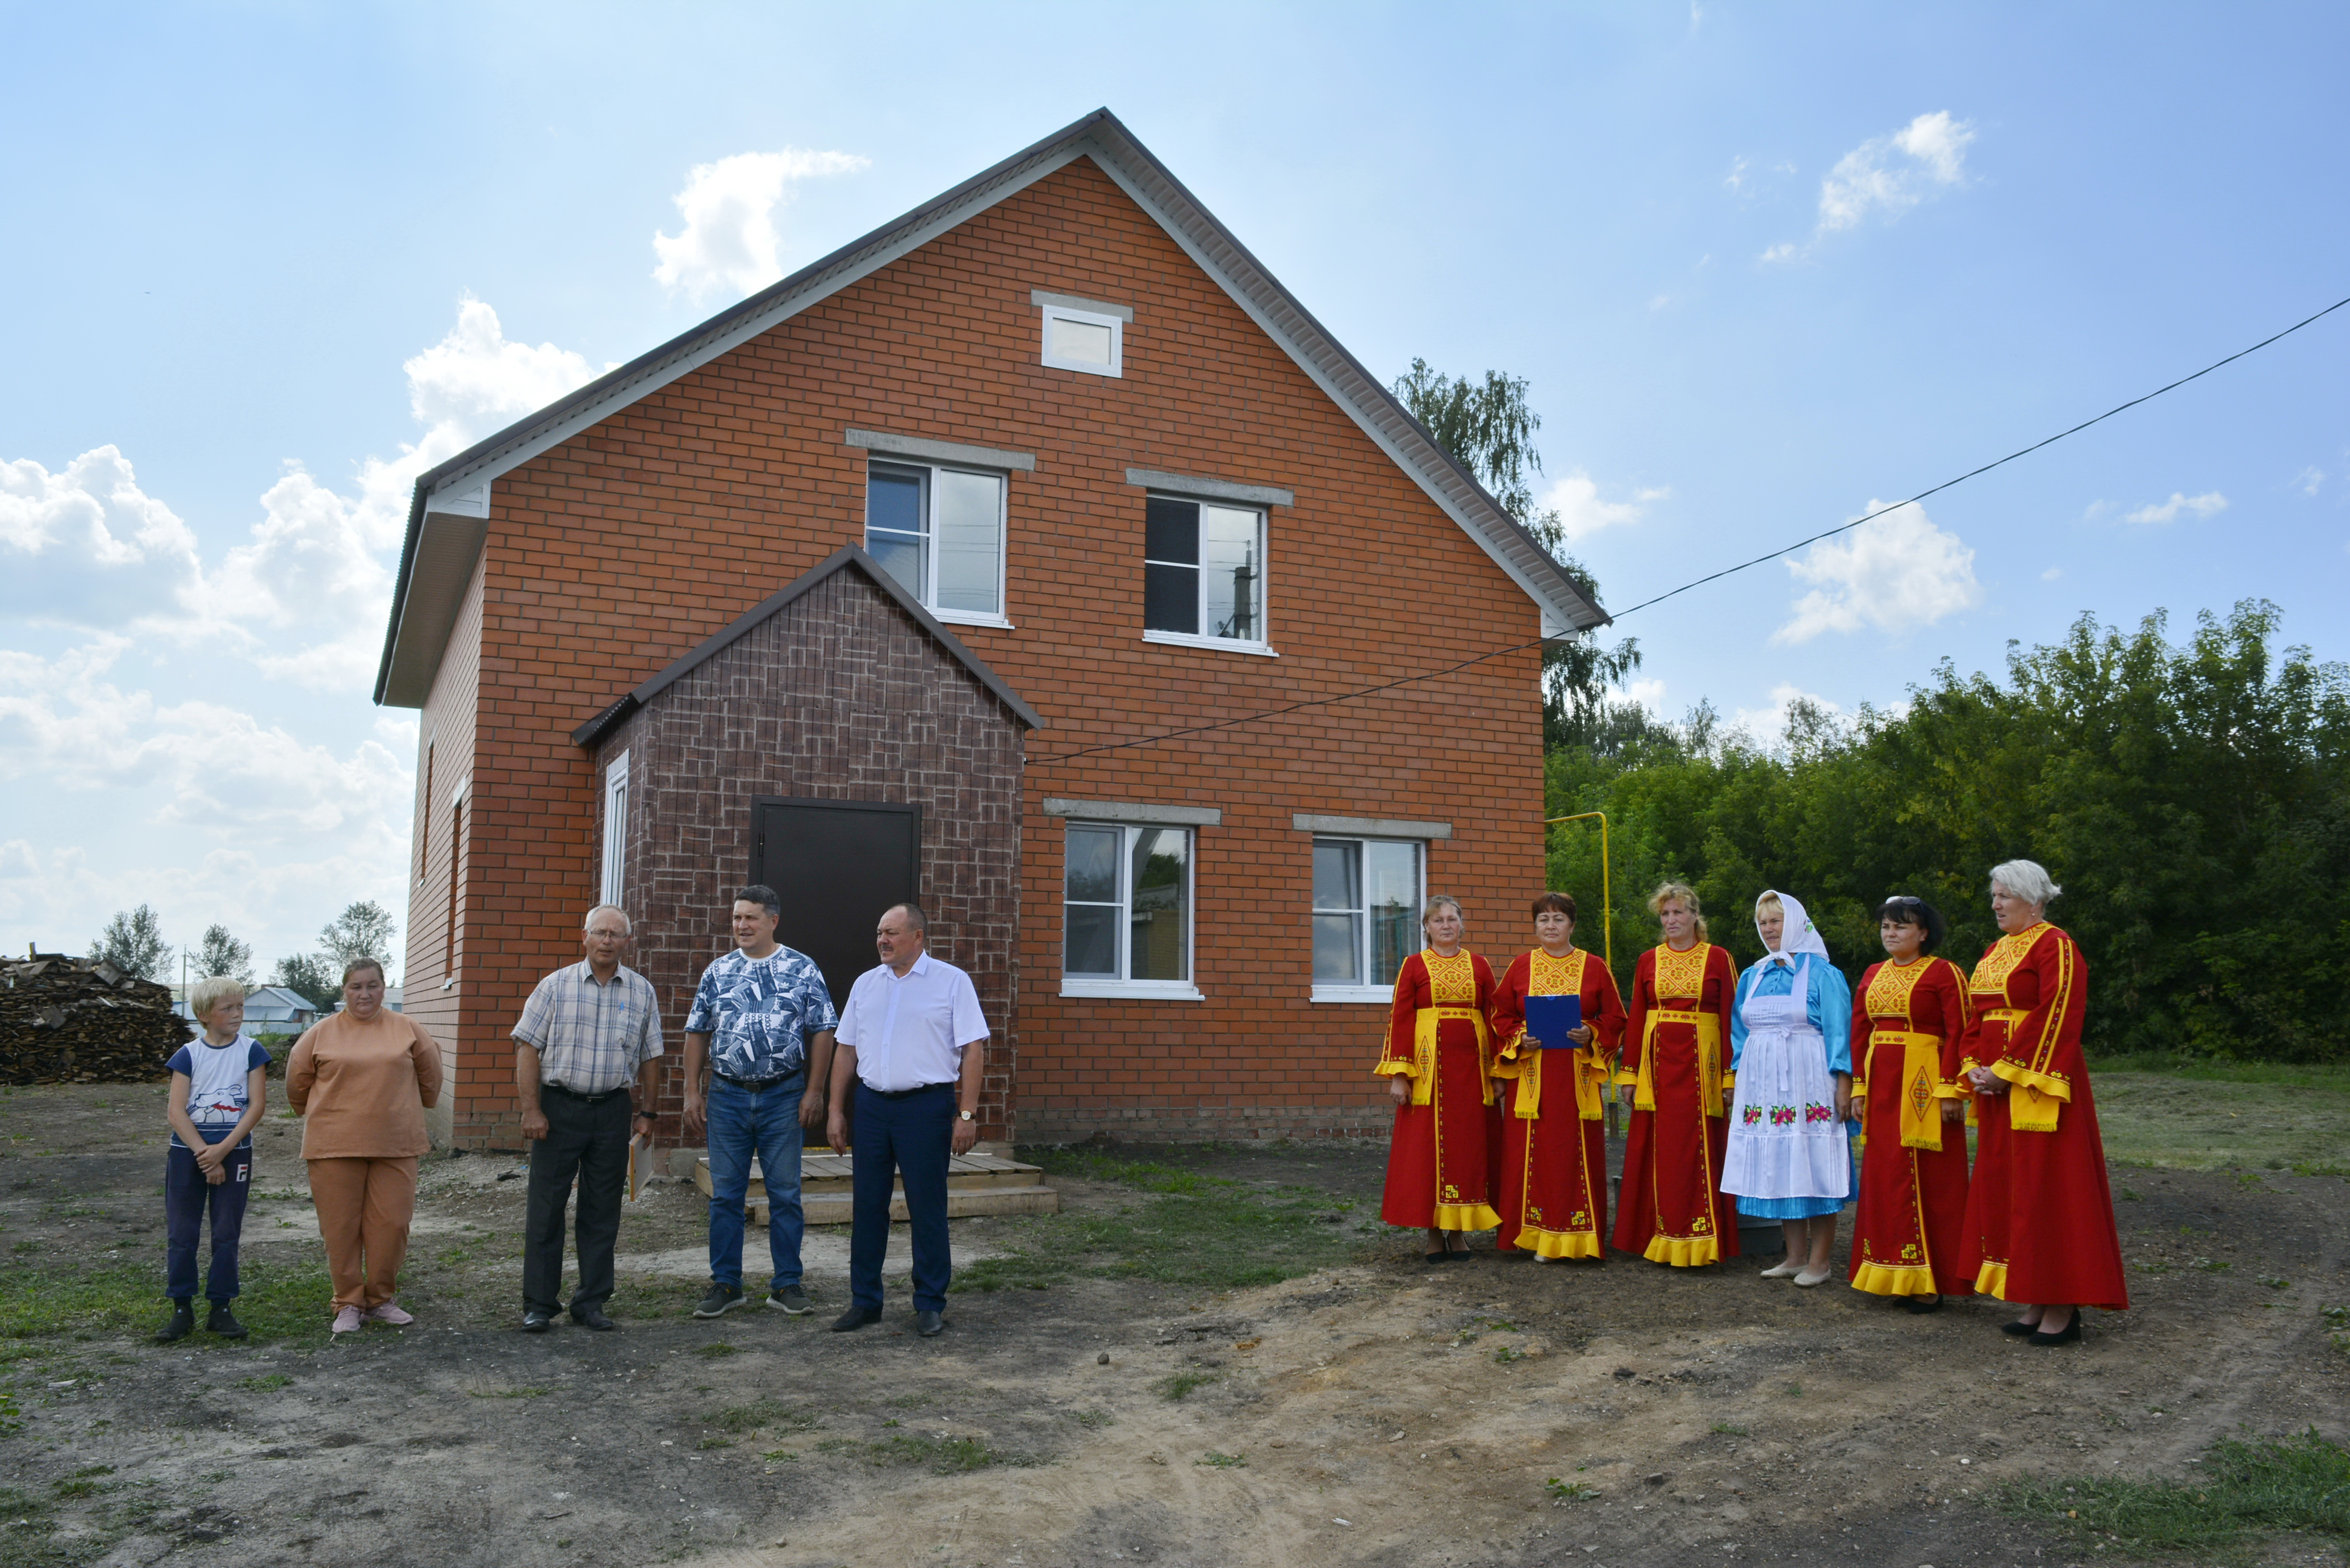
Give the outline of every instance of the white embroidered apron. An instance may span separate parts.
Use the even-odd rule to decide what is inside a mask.
[[[1809,967],[1814,958],[1798,954],[1792,989],[1786,995],[1748,995],[1740,1013],[1747,1033],[1737,1069],[1721,1189],[1753,1199],[1847,1199],[1852,1193],[1852,1162],[1845,1127],[1835,1119],[1835,1081],[1829,1070],[1825,1037],[1808,1019]]]

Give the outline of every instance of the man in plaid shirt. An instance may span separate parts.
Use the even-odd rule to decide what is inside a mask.
[[[631,933],[628,917],[616,907],[601,904],[588,912],[582,935],[587,960],[545,976],[535,989],[515,1028],[517,1088],[523,1109],[523,1133],[531,1148],[523,1293],[525,1332],[545,1333],[560,1309],[564,1214],[576,1175],[578,1187],[576,1224],[578,1280],[567,1309],[576,1324],[602,1332],[617,1326],[603,1309],[614,1288],[614,1258],[632,1127],[651,1128],[657,1058],[664,1054],[655,994],[647,979],[619,962]]]

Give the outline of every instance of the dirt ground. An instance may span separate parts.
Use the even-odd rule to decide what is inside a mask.
[[[2122,1167],[2114,1173],[2135,1305],[2091,1317],[2084,1347],[2038,1352],[2000,1335],[1991,1303],[1917,1317],[1836,1285],[1808,1293],[1756,1276],[1766,1258],[1679,1272],[1616,1255],[1602,1267],[1477,1260],[1429,1268],[1410,1238],[1373,1223],[1383,1151],[1324,1146],[1114,1152],[1328,1213],[1320,1267],[1280,1282],[1222,1291],[1175,1282],[1215,1260],[1130,1258],[1048,1286],[958,1292],[939,1340],[910,1334],[898,1240],[885,1325],[851,1335],[825,1331],[846,1300],[844,1235],[811,1233],[808,1318],[746,1308],[712,1324],[686,1315],[704,1277],[702,1199],[687,1185],[655,1186],[623,1221],[618,1334],[516,1333],[523,1184],[512,1156],[429,1160],[402,1300],[420,1321],[331,1345],[295,1121],[269,1118],[246,1234],[248,1343],[149,1344],[161,1314],[161,1089],[115,1087],[0,1093],[0,1562],[41,1564],[1642,1564],[1770,1561],[1863,1564],[2079,1563],[2109,1559],[2100,1544],[2000,1514],[1984,1496],[2012,1477],[2183,1473],[2215,1438],[2240,1432],[2350,1434],[2350,1366],[2321,1310],[2350,1302],[2350,1194],[2342,1177]],[[1150,1199],[1102,1159],[1055,1177],[1070,1210],[1057,1231],[1011,1220],[955,1221],[957,1262],[1026,1256],[1047,1236],[1150,1236]],[[2339,1563],[2327,1544],[2287,1537],[2261,1549],[2265,1561]]]

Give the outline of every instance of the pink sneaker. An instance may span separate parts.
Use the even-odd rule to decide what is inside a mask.
[[[361,1328],[362,1315],[358,1306],[344,1306],[337,1312],[331,1326],[331,1333],[337,1335],[356,1333]]]
[[[363,1315],[367,1321],[381,1323],[395,1326],[403,1326],[413,1323],[414,1318],[391,1302],[387,1302],[366,1312]]]

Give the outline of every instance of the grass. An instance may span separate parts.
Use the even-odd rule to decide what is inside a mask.
[[[694,1348],[693,1354],[707,1358],[723,1358],[739,1354],[738,1347],[725,1342],[712,1342]]]
[[[1093,1150],[1023,1150],[1050,1173],[1124,1186],[1149,1195],[1148,1200],[1107,1214],[1063,1213],[1007,1220],[995,1237],[1005,1252],[957,1269],[953,1290],[1043,1289],[1079,1277],[1140,1279],[1190,1287],[1229,1289],[1273,1283],[1359,1257],[1363,1240],[1327,1221],[1332,1204],[1327,1193],[1298,1186],[1265,1190],[1228,1179],[1150,1162],[1121,1160]]]
[[[2196,1477],[2183,1481],[2103,1477],[2011,1484],[1997,1498],[2007,1511],[2110,1541],[2133,1553],[2174,1552],[2231,1558],[2244,1554],[2250,1538],[2282,1532],[2306,1532],[2350,1545],[2350,1451],[2312,1430],[2293,1438],[2219,1441],[2202,1458]]]
[[[1715,1422],[1711,1428],[1712,1434],[1742,1437],[1751,1435],[1749,1428],[1727,1422]]]
[[[64,1335],[146,1334],[162,1323],[160,1267],[130,1264],[76,1272],[34,1265],[0,1272],[0,1339],[27,1340]],[[241,1266],[242,1294],[235,1303],[237,1315],[252,1332],[244,1341],[223,1340],[200,1333],[178,1343],[182,1351],[205,1351],[282,1341],[322,1343],[328,1338],[331,1289],[322,1260],[312,1253],[290,1263],[247,1254]]]
[[[1151,1386],[1167,1402],[1180,1402],[1198,1387],[1222,1380],[1222,1373],[1187,1369],[1159,1381]]]
[[[1194,1461],[1195,1465],[1222,1469],[1241,1468],[1246,1465],[1245,1456],[1228,1454],[1211,1449],[1201,1459]]]
[[[271,1391],[287,1386],[293,1382],[293,1377],[280,1372],[242,1378],[237,1386],[242,1388],[261,1392]]]
[[[1544,1482],[1545,1493],[1556,1502],[1565,1502],[1584,1501],[1599,1496],[1597,1489],[1584,1483],[1571,1482],[1558,1477],[1550,1477]]]
[[[876,1465],[898,1464],[924,1466],[940,1474],[966,1472],[999,1465],[1017,1465],[1028,1462],[1024,1459],[992,1448],[977,1438],[898,1434],[867,1446]]]
[[[2204,1061],[2145,1055],[2093,1060],[2090,1067],[2107,1154],[2118,1163],[2140,1166],[2321,1175],[2350,1175],[2350,1067]]]
[[[758,1430],[806,1430],[821,1425],[820,1417],[794,1407],[772,1399],[761,1398],[748,1404],[726,1407],[708,1417],[708,1424],[721,1430],[737,1435]]]

